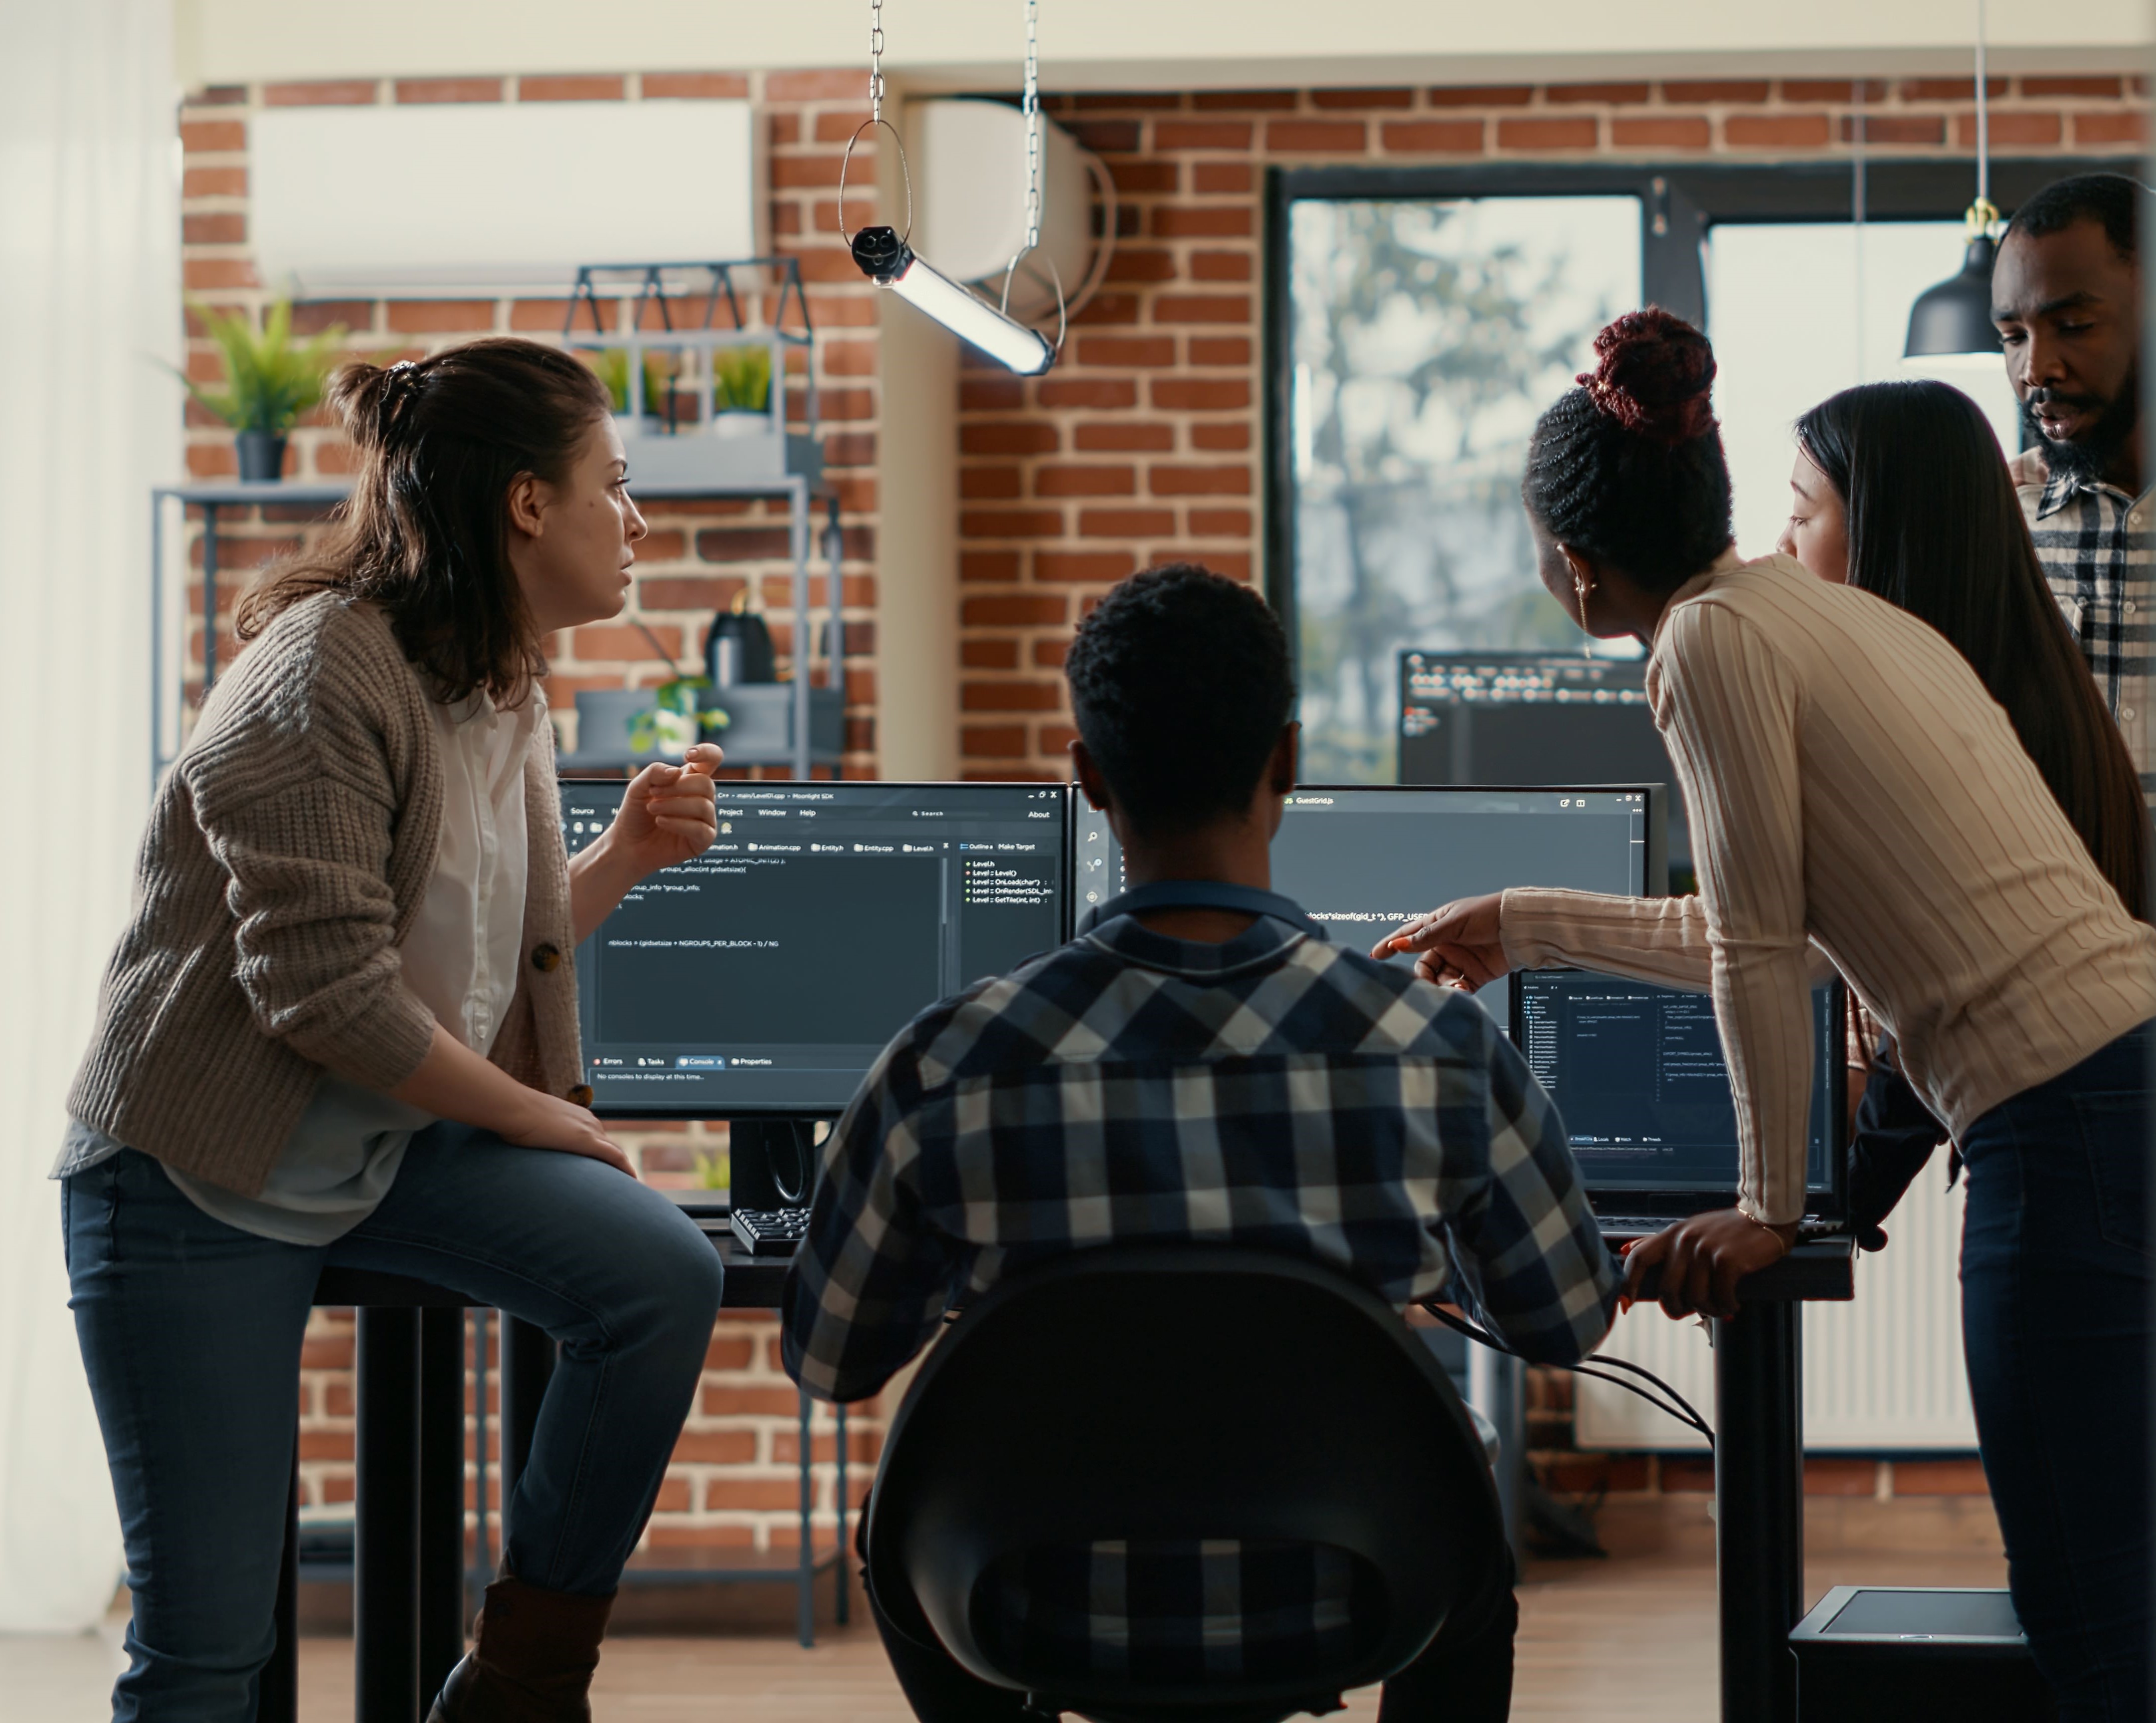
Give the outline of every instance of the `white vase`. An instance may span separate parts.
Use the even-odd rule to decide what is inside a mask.
[[[678,759],[684,757],[689,747],[699,739],[701,726],[697,715],[660,709],[654,715],[654,736],[657,751],[666,758]]]

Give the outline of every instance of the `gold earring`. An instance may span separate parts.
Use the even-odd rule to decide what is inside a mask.
[[[1575,577],[1575,592],[1581,618],[1584,618],[1593,589],[1589,584],[1578,577]]]

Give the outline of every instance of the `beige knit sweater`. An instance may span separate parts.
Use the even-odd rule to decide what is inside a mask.
[[[276,619],[215,687],[192,740],[158,790],[137,864],[133,915],[104,976],[96,1029],[67,1102],[72,1116],[178,1169],[246,1196],[258,1193],[323,1071],[384,1091],[410,1077],[428,1051],[435,1020],[403,982],[399,951],[434,868],[444,802],[443,772],[425,690],[378,609],[326,594],[299,603]],[[582,1083],[570,899],[549,726],[540,725],[525,769],[530,854],[521,984],[490,1058],[521,1081],[557,1095]]]

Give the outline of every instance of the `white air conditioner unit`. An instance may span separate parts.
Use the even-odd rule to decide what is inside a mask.
[[[265,286],[305,298],[567,290],[579,264],[743,258],[763,254],[765,197],[760,127],[747,101],[272,108],[251,120],[252,233]]]
[[[1006,268],[1025,242],[1028,166],[1024,115],[1009,103],[973,99],[922,100],[910,105],[906,117],[916,215],[912,248],[938,270],[955,280],[978,284],[993,300],[1000,295]],[[1052,259],[1070,308],[1075,310],[1096,285],[1112,243],[1113,190],[1105,168],[1065,131],[1045,115],[1041,118],[1043,212],[1039,251],[1021,263],[1011,287],[1010,313],[1028,323],[1054,322],[1058,295],[1046,259]],[[1106,235],[1096,242],[1091,228],[1094,183],[1107,200],[1110,217]]]

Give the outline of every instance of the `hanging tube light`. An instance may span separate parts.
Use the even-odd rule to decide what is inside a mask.
[[[894,228],[883,225],[858,229],[851,242],[852,256],[865,275],[1020,376],[1039,376],[1050,369],[1056,357],[1056,347],[1038,331],[1015,320],[964,286],[948,279],[921,259]]]
[[[1924,361],[1931,366],[1985,367],[1999,362],[2004,346],[1991,315],[1991,279],[2000,213],[1988,197],[1988,90],[1984,0],[1977,0],[1976,79],[1978,182],[1976,198],[1967,212],[1967,243],[1963,266],[1957,274],[1925,290],[1912,305],[1904,352],[1904,361]]]

